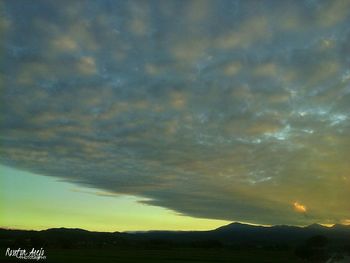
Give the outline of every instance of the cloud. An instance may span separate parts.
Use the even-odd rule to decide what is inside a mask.
[[[141,197],[144,203],[165,207],[190,216],[223,219],[265,224],[304,224],[315,222],[333,223],[348,220],[350,169],[346,156],[350,155],[349,131],[350,90],[347,53],[350,33],[348,29],[349,17],[341,12],[340,16],[334,16],[343,6],[335,2],[325,18],[325,23],[320,22],[327,3],[319,8],[308,1],[295,3],[288,17],[280,16],[287,9],[287,4],[267,1],[253,7],[251,2],[234,1],[215,4],[208,2],[169,2],[158,5],[151,1],[138,5],[127,2],[89,1],[84,4],[50,1],[42,1],[23,5],[8,0],[5,4],[5,17],[0,20],[1,30],[6,30],[2,60],[6,68],[0,78],[1,106],[0,124],[1,134],[0,160],[3,164],[31,171],[95,189],[97,193],[126,194]],[[313,213],[303,218],[290,207],[296,200],[302,200]],[[296,202],[299,213],[304,205]],[[185,19],[177,19],[183,13]]]
[[[293,205],[294,210],[298,213],[302,213],[303,214],[307,212],[307,210],[306,206],[301,204],[297,202],[294,202]]]

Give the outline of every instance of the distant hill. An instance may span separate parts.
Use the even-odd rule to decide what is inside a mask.
[[[56,228],[39,231],[14,230],[0,229],[0,246],[4,247],[13,246],[28,246],[33,247],[37,246],[70,248],[81,247],[154,247],[185,246],[213,247],[222,246],[279,246],[284,245],[288,246],[300,243],[313,236],[321,235],[327,238],[336,244],[343,244],[350,243],[350,226],[346,225],[336,225],[330,227],[314,224],[304,227],[280,225],[268,227],[243,224],[235,222],[209,231],[157,231],[135,232],[131,233],[125,232],[93,232],[81,229]]]
[[[183,242],[197,240],[216,240],[226,244],[236,245],[239,244],[251,244],[255,245],[264,244],[294,244],[316,235],[322,235],[336,242],[350,242],[350,226],[344,225],[336,225],[332,227],[326,227],[318,224],[314,224],[304,227],[300,227],[283,225],[279,225],[268,227],[244,224],[235,222],[228,225],[223,226],[213,230],[207,231],[152,231],[140,233],[135,233],[134,237],[142,239],[161,239],[175,241],[179,240]]]

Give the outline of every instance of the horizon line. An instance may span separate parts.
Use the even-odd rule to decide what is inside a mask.
[[[210,231],[218,229],[222,227],[228,226],[232,224],[238,224],[250,226],[254,226],[267,228],[279,226],[286,226],[291,227],[306,228],[313,225],[318,225],[327,228],[331,229],[333,227],[337,225],[346,226],[350,226],[350,224],[335,223],[333,224],[314,223],[306,225],[295,225],[281,224],[271,225],[263,224],[245,223],[238,221],[233,221],[233,222],[226,225],[223,225],[213,229],[203,230],[178,230],[160,229],[138,230],[131,230],[117,231],[119,230],[111,231],[105,231],[93,230],[76,227],[63,227],[65,226],[58,227],[44,228],[36,229],[32,229],[16,228],[0,226],[0,229],[4,230],[25,231],[34,231],[38,232],[43,231],[54,229],[60,229],[79,230],[83,230],[88,232],[111,233],[127,233],[148,232],[155,232],[159,231],[170,232],[201,232]]]

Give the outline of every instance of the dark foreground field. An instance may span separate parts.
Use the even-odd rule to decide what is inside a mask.
[[[103,263],[116,262],[133,262],[160,263],[181,262],[185,263],[196,262],[227,262],[250,263],[286,263],[291,262],[295,263],[302,262],[293,253],[293,251],[267,251],[258,249],[244,250],[212,249],[195,248],[150,250],[151,249],[53,249],[45,250],[46,260],[17,260],[4,256],[6,249],[2,247],[1,251],[0,262],[48,262],[57,263],[82,262],[86,263],[99,262]]]
[[[314,263],[337,262],[344,262],[343,258],[350,256],[350,226],[336,225],[329,228],[319,225],[311,225],[306,227],[280,226],[267,227],[246,225],[238,223],[233,223],[213,230],[207,231],[152,231],[127,233],[129,232],[94,232],[78,229],[57,228],[37,231],[0,229],[0,263],[13,262],[52,262],[57,263],[82,262],[86,263],[93,262],[150,262],[155,263],[160,262],[164,263],[171,262],[227,262],[250,263],[287,263],[310,262]],[[45,260],[41,259],[37,261],[33,259],[26,260],[5,256],[7,248],[14,250],[19,249],[25,249],[29,252],[33,248],[37,250],[44,249]]]

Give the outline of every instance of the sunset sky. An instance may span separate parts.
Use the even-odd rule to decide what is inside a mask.
[[[214,0],[184,1],[94,1],[0,0],[0,228],[43,229],[55,227],[77,227],[90,230],[111,231],[160,229],[211,229],[235,221],[263,225],[286,224],[294,225],[350,223],[350,1],[273,1]]]

